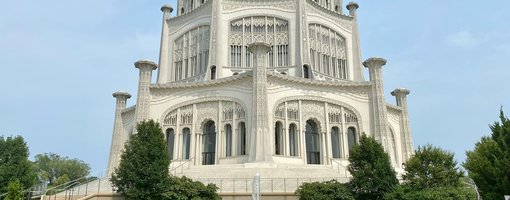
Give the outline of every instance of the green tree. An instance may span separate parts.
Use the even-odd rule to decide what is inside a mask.
[[[492,133],[490,137],[483,137],[480,141],[475,144],[475,149],[472,151],[467,151],[467,159],[463,164],[464,168],[468,170],[469,175],[474,181],[478,187],[481,195],[485,200],[500,199],[506,194],[506,195],[510,194],[510,122],[501,109],[500,114],[500,122],[493,122],[495,123],[489,126]]]
[[[387,193],[384,197],[384,199],[391,200],[447,200],[445,199],[452,200],[477,200],[475,191],[469,188],[463,187],[440,187],[420,189],[413,188],[407,185],[401,185],[391,192]]]
[[[426,145],[415,150],[414,155],[406,162],[405,167],[406,172],[403,177],[405,184],[418,190],[427,188],[448,187],[458,187],[462,186],[461,179],[463,176],[463,172],[456,167],[457,163],[454,159],[454,154],[450,152],[447,152],[437,147],[433,147],[432,145]]]
[[[54,153],[46,153],[42,154],[35,155],[34,167],[37,171],[38,175],[42,182],[46,182],[52,185],[58,185],[66,182],[71,180],[75,180],[84,177],[88,176],[90,172],[90,168],[88,164],[81,160],[77,159],[72,159],[68,157],[64,157]]]
[[[390,163],[390,158],[383,148],[375,139],[362,135],[360,140],[360,144],[355,146],[351,149],[349,159],[350,163],[347,170],[353,175],[349,185],[356,199],[382,199],[385,193],[392,190],[398,183],[396,176],[396,173]]]
[[[385,199],[392,200],[408,200],[421,199],[425,200],[446,199],[465,200],[476,199],[476,194],[473,189],[465,187],[462,182],[463,174],[456,165],[457,164],[454,159],[454,154],[443,150],[437,147],[433,147],[432,145],[426,145],[415,150],[414,155],[406,162],[405,169],[406,172],[403,176],[404,184],[398,187],[385,195]]]
[[[28,188],[32,186],[36,181],[36,175],[28,158],[29,154],[29,150],[27,144],[21,136],[11,137],[4,138],[3,135],[0,139],[0,194],[6,193],[7,189],[8,183],[16,179],[18,179],[22,187]]]
[[[353,196],[346,185],[338,182],[335,180],[330,180],[332,181],[320,182],[304,183],[294,192],[298,195],[300,200],[354,200]]]
[[[4,200],[23,200],[23,191],[22,186],[19,180],[15,179],[17,180],[11,181],[8,184],[8,190],[7,195],[6,195]]]
[[[164,195],[168,188],[170,183],[168,167],[170,163],[167,152],[163,134],[158,123],[151,120],[142,122],[137,125],[137,133],[130,136],[129,140],[125,146],[125,149],[121,156],[121,160],[119,166],[115,170],[110,180],[111,181],[115,191],[120,193],[129,199],[137,199],[156,200],[165,199]]]
[[[169,187],[165,193],[164,192],[165,199],[172,200],[187,200],[191,199],[196,200],[221,200],[220,196],[216,192],[218,188],[213,184],[205,185],[201,182],[195,181],[185,177],[180,178],[176,177],[170,177]]]

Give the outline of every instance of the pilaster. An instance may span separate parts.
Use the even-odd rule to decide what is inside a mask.
[[[411,132],[409,124],[408,110],[407,105],[407,95],[411,94],[410,93],[410,90],[403,88],[398,88],[391,92],[392,95],[395,96],[396,100],[397,106],[401,107],[402,111],[399,116],[400,120],[400,124],[401,140],[403,162],[407,161],[409,159],[413,152]]]
[[[105,175],[110,176],[114,172],[115,168],[119,165],[120,161],[120,157],[124,147],[124,143],[127,139],[124,135],[123,123],[121,115],[123,110],[125,110],[127,100],[132,96],[128,93],[124,92],[116,92],[112,94],[115,99],[116,97],[116,105],[114,123],[110,153],[107,171]]]
[[[387,109],[384,94],[382,75],[381,68],[386,64],[386,60],[382,58],[370,58],[363,62],[363,65],[369,69],[370,80],[372,84],[371,91],[371,98],[372,124],[373,124],[372,128],[373,134],[376,140],[384,146],[383,139],[388,139],[389,127],[387,121]],[[387,149],[386,145],[384,149]]]
[[[135,115],[136,123],[149,119],[150,98],[150,90],[149,92],[151,82],[152,72],[153,70],[157,69],[157,65],[153,62],[148,60],[142,60],[135,62],[135,67],[139,69],[139,80],[137,98],[136,108]]]

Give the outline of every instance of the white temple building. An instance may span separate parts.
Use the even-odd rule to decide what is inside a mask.
[[[351,2],[346,5],[348,13],[343,13],[343,0],[178,0],[175,16],[170,16],[174,9],[168,5],[163,5],[162,27],[159,63],[143,60],[136,62],[135,66],[139,71],[139,80],[136,104],[130,108],[125,106],[131,95],[125,92],[117,92],[113,94],[117,101],[113,135],[107,174],[111,174],[118,165],[123,148],[130,134],[134,134],[136,124],[142,121],[152,119],[159,122],[164,132],[172,162],[169,168],[173,174],[216,183],[222,191],[248,191],[249,185],[238,188],[250,179],[257,173],[264,179],[276,184],[277,180],[284,180],[278,188],[293,192],[302,179],[322,178],[348,180],[349,175],[347,170],[349,151],[363,134],[373,137],[381,143],[390,156],[395,170],[402,172],[402,165],[412,154],[412,141],[407,109],[406,97],[410,91],[406,89],[395,89],[391,94],[396,97],[396,106],[386,102],[383,89],[382,68],[387,62],[382,58],[369,58],[362,62],[357,17],[358,4]],[[365,67],[369,73],[368,81],[364,76]],[[158,77],[155,83],[151,82],[153,74]],[[272,185],[271,191],[275,191],[277,187]],[[294,180],[291,184],[285,180]]]

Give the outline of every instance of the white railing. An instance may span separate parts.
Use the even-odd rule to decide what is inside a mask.
[[[177,172],[180,172],[179,176],[184,174],[184,169],[190,169],[192,161],[194,161],[195,157],[192,157],[186,160],[182,160],[177,166],[173,167],[169,170],[170,173],[175,176],[178,175]]]

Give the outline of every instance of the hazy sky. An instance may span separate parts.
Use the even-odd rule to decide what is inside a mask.
[[[140,59],[150,59],[157,62],[158,56],[162,14],[160,8],[165,2],[175,6],[175,1],[149,0],[126,1],[118,0],[59,1],[55,0],[17,0],[0,2],[0,135],[22,135],[28,143],[32,157],[38,153],[51,152],[83,160],[91,165],[94,176],[106,169],[111,140],[115,103],[112,93],[119,90],[125,90],[135,95],[137,89],[138,73],[132,63]],[[500,0],[476,1],[472,0],[442,1],[420,0],[393,0],[381,1],[359,0],[359,19],[363,59],[376,55],[389,60],[383,70],[384,85],[387,102],[394,104],[394,98],[389,94],[394,88],[405,87],[411,90],[408,101],[412,132],[415,147],[429,143],[454,152],[459,162],[465,160],[465,151],[471,149],[481,137],[490,133],[488,125],[498,119],[500,105],[510,116],[510,63],[505,59],[510,59],[510,1]],[[135,96],[127,103],[132,106],[136,100]]]

